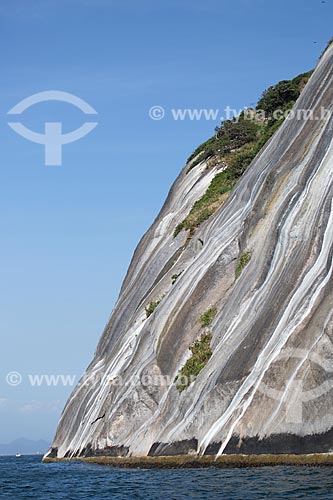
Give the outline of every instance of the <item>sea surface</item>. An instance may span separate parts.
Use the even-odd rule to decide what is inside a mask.
[[[0,457],[0,499],[24,500],[29,499],[54,500],[66,499],[81,500],[93,499],[100,500],[117,499],[126,500],[137,499],[148,500],[153,499],[172,500],[195,499],[215,500],[224,499],[254,500],[261,499],[333,499],[333,467],[287,467],[283,466],[256,468],[228,469],[187,469],[165,470],[122,469],[79,462],[42,464],[40,456],[23,456],[18,458],[14,457]]]

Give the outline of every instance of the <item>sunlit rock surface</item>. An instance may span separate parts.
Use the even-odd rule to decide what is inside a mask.
[[[147,455],[249,453],[304,453],[333,451],[333,291],[332,287],[333,227],[333,119],[328,112],[323,117],[321,108],[333,112],[333,46],[324,55],[294,109],[311,109],[316,119],[294,117],[286,121],[243,175],[225,205],[196,231],[192,239],[187,241],[185,231],[173,238],[174,227],[187,215],[193,204],[204,192],[219,169],[200,164],[187,173],[188,165],[183,168],[156,220],[137,247],[114,310],[97,348],[94,358],[85,375],[68,400],[48,456],[57,457],[87,455]],[[203,332],[197,318],[211,306],[215,306],[218,312],[209,328],[212,334],[212,357],[189,387],[180,394],[173,381],[190,355],[189,347]],[[235,280],[236,268],[241,255],[250,253],[252,258]],[[153,314],[146,318],[145,305],[161,299]],[[153,375],[162,375],[172,383],[151,383]],[[171,277],[181,273],[173,285]]]

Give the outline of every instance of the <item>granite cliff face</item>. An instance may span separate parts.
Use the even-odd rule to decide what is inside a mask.
[[[206,169],[206,161],[191,169],[186,165],[175,182],[159,215],[136,249],[114,310],[87,371],[67,402],[48,456],[130,455],[135,456],[184,454],[271,453],[305,453],[333,451],[333,205],[333,49],[332,45],[323,56],[293,110],[312,110],[314,119],[294,117],[285,121],[245,172],[222,207],[196,230],[191,239],[184,230],[174,237],[174,229],[186,216],[197,199],[203,194],[222,165]],[[188,347],[207,330],[211,335],[211,355],[190,386],[179,392],[174,381],[191,354]],[[204,327],[197,319],[210,308],[214,313]],[[144,307],[161,300],[148,319]]]

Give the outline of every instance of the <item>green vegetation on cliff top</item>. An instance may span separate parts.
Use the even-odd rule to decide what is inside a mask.
[[[174,237],[183,230],[189,230],[189,236],[192,236],[198,227],[219,209],[236,183],[259,152],[283,122],[288,112],[293,106],[313,72],[309,71],[291,80],[284,80],[264,91],[255,109],[244,110],[239,117],[222,122],[220,126],[215,128],[215,135],[199,146],[188,159],[189,166],[188,172],[205,160],[207,169],[219,166],[222,170],[213,179],[207,190],[201,198],[196,201],[189,213],[181,223],[177,225],[174,231]]]

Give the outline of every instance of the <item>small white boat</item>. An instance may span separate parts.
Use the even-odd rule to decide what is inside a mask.
[[[16,457],[20,457],[23,455],[20,453],[16,453]]]

